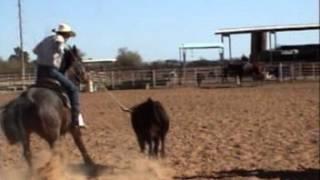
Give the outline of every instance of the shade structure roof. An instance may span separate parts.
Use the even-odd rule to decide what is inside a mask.
[[[180,47],[180,49],[185,49],[183,50],[192,49],[215,49],[213,48],[223,49],[224,47],[222,43],[184,43],[186,44],[182,44]]]
[[[311,30],[315,30],[320,29],[320,24],[293,24],[291,25],[280,25],[262,26],[247,27],[235,28],[228,28],[220,29],[215,32],[216,35],[222,35],[239,34],[257,32],[273,32],[288,31],[292,31]]]

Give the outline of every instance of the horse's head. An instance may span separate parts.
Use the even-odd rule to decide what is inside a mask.
[[[83,65],[81,56],[79,51],[76,46],[73,46],[72,48],[66,49],[64,55],[60,71],[64,73],[67,77],[77,85],[81,84],[79,83],[84,83],[88,82],[89,78],[84,65]]]

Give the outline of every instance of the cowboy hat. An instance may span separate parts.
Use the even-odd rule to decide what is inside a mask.
[[[72,30],[71,26],[68,25],[64,23],[60,23],[62,24],[59,24],[57,29],[53,29],[52,31],[56,33],[69,33],[72,37],[76,36],[76,33]]]

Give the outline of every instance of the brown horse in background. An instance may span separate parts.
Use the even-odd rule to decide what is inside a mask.
[[[16,98],[11,101],[0,109],[0,120],[4,133],[10,144],[22,143],[23,147],[23,154],[28,163],[29,167],[32,167],[32,155],[30,149],[30,134],[33,132],[37,134],[45,140],[49,145],[52,150],[60,137],[70,131],[75,143],[80,151],[85,162],[87,164],[93,165],[94,163],[92,159],[89,155],[85,147],[81,136],[81,132],[79,128],[71,127],[71,115],[70,108],[67,106],[60,93],[54,89],[36,85],[31,87]],[[79,84],[88,80],[87,74],[81,60],[78,49],[74,46],[73,47],[65,51],[62,65],[63,69],[61,71],[65,73],[66,76],[76,84]],[[47,79],[46,84],[51,84],[50,87],[62,88],[60,86]]]
[[[226,81],[228,76],[235,77],[237,81],[237,84],[240,85],[244,76],[251,76],[253,81],[258,80],[263,80],[265,79],[265,75],[262,71],[260,67],[257,63],[252,62],[251,63],[247,57],[242,57],[241,60],[235,60],[230,62],[228,61],[225,62],[223,66],[222,73],[222,82],[224,82]]]

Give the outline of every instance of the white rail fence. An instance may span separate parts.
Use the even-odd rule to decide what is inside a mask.
[[[91,72],[92,80],[95,86],[94,89],[106,88],[117,89],[144,88],[149,88],[170,87],[179,85],[188,86],[197,86],[197,75],[202,74],[204,78],[202,84],[222,84],[222,66],[210,66],[212,67],[190,68],[186,68],[184,72],[182,72],[178,69],[167,69],[149,70],[115,71],[95,72]],[[308,80],[320,80],[320,62],[318,63],[288,63],[270,64],[265,66],[267,71],[274,71],[274,77],[269,81],[276,81],[281,82],[285,81]],[[231,83],[236,83],[235,77],[227,77],[227,80]],[[242,80],[248,82],[252,81],[252,77],[246,77]]]
[[[20,74],[0,74],[0,90],[11,90],[13,91],[22,90],[26,87],[30,85],[34,82],[35,78],[34,74],[28,73],[27,73],[23,79]]]
[[[202,74],[204,78],[202,84],[212,85],[222,83],[222,66],[218,65],[216,66],[193,68],[186,68],[183,72],[179,69],[169,69],[147,70],[127,70],[123,71],[119,70],[105,71],[90,71],[91,79],[90,87],[93,91],[106,88],[113,89],[127,89],[148,88],[171,87],[180,85],[187,86],[196,86],[198,74]],[[317,63],[288,63],[270,64],[265,66],[267,71],[272,71],[275,75],[272,80],[280,82],[302,80],[320,80],[320,62]],[[23,80],[19,74],[0,74],[0,90],[21,90],[25,87],[30,85],[34,82],[35,78],[34,74],[26,74]],[[235,83],[236,79],[233,77],[228,77],[227,80],[231,83]],[[247,77],[242,80],[248,82],[252,81],[251,77]]]

